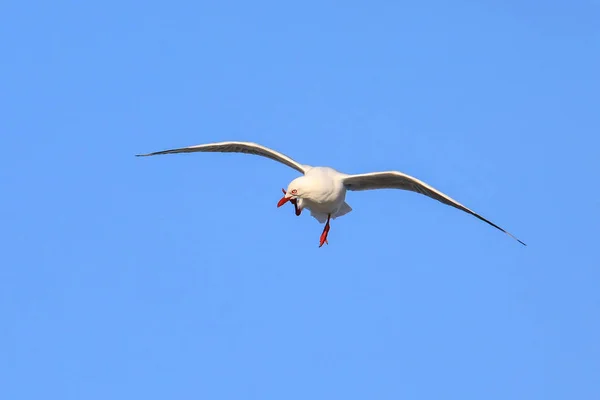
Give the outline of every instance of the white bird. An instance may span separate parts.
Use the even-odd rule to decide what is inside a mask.
[[[277,208],[289,201],[294,205],[296,214],[300,215],[303,209],[308,209],[313,217],[325,225],[320,238],[319,247],[326,243],[330,227],[330,220],[348,214],[353,209],[345,202],[346,190],[357,191],[377,189],[399,189],[417,192],[468,213],[502,231],[524,245],[526,244],[502,228],[469,209],[453,199],[418,179],[397,171],[389,171],[350,175],[340,172],[328,167],[317,167],[301,164],[281,153],[255,143],[248,142],[226,141],[228,142],[211,143],[136,155],[137,156],[149,156],[165,154],[201,152],[228,152],[252,154],[272,159],[288,166],[304,174],[290,182],[287,189],[282,189],[284,196],[278,201]]]

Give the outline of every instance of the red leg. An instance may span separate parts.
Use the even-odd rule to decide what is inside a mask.
[[[323,231],[320,238],[320,242],[319,247],[322,247],[324,243],[328,243],[327,239],[328,233],[330,229],[330,219],[331,215],[329,213],[328,218]]]

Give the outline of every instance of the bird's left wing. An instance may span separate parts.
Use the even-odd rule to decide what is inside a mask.
[[[258,144],[250,142],[243,142],[229,141],[227,142],[222,142],[205,144],[167,150],[144,154],[140,154],[135,156],[149,156],[167,154],[201,152],[208,152],[241,153],[257,155],[265,157],[281,163],[290,167],[304,174],[309,167],[299,163],[282,153]]]
[[[446,195],[427,184],[415,178],[403,173],[396,171],[388,171],[384,172],[380,172],[352,175],[347,175],[343,181],[344,185],[348,190],[357,191],[380,189],[399,189],[406,190],[422,194],[463,211],[468,213],[498,229],[505,233],[524,245],[527,245],[505,230]]]

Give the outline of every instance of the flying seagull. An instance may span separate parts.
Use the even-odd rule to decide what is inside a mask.
[[[149,156],[166,154],[204,152],[241,153],[257,155],[268,158],[281,163],[296,170],[303,175],[290,182],[287,189],[282,189],[284,195],[277,204],[279,208],[288,201],[294,205],[296,216],[300,215],[303,209],[308,209],[313,217],[325,225],[320,238],[319,247],[326,243],[330,227],[330,220],[337,218],[349,213],[352,209],[345,201],[347,190],[358,191],[377,189],[402,189],[422,194],[470,214],[505,233],[522,244],[527,245],[505,230],[427,184],[409,175],[396,171],[373,172],[369,173],[352,175],[339,172],[329,167],[317,167],[301,164],[282,153],[258,144],[250,142],[228,141],[223,142],[204,144],[137,155],[136,156]]]

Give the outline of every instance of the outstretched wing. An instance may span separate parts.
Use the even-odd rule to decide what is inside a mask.
[[[258,144],[250,142],[241,142],[229,141],[227,142],[222,142],[205,144],[167,150],[144,154],[140,154],[135,156],[149,156],[167,154],[183,153],[206,152],[240,153],[257,155],[268,158],[286,165],[304,174],[309,166],[300,164],[291,158],[279,152]]]
[[[357,191],[380,189],[399,189],[406,190],[422,194],[470,214],[500,230],[524,245],[526,244],[502,228],[469,209],[448,196],[425,183],[415,178],[403,173],[395,171],[380,172],[354,175],[349,175],[344,178],[344,185],[348,190]]]

